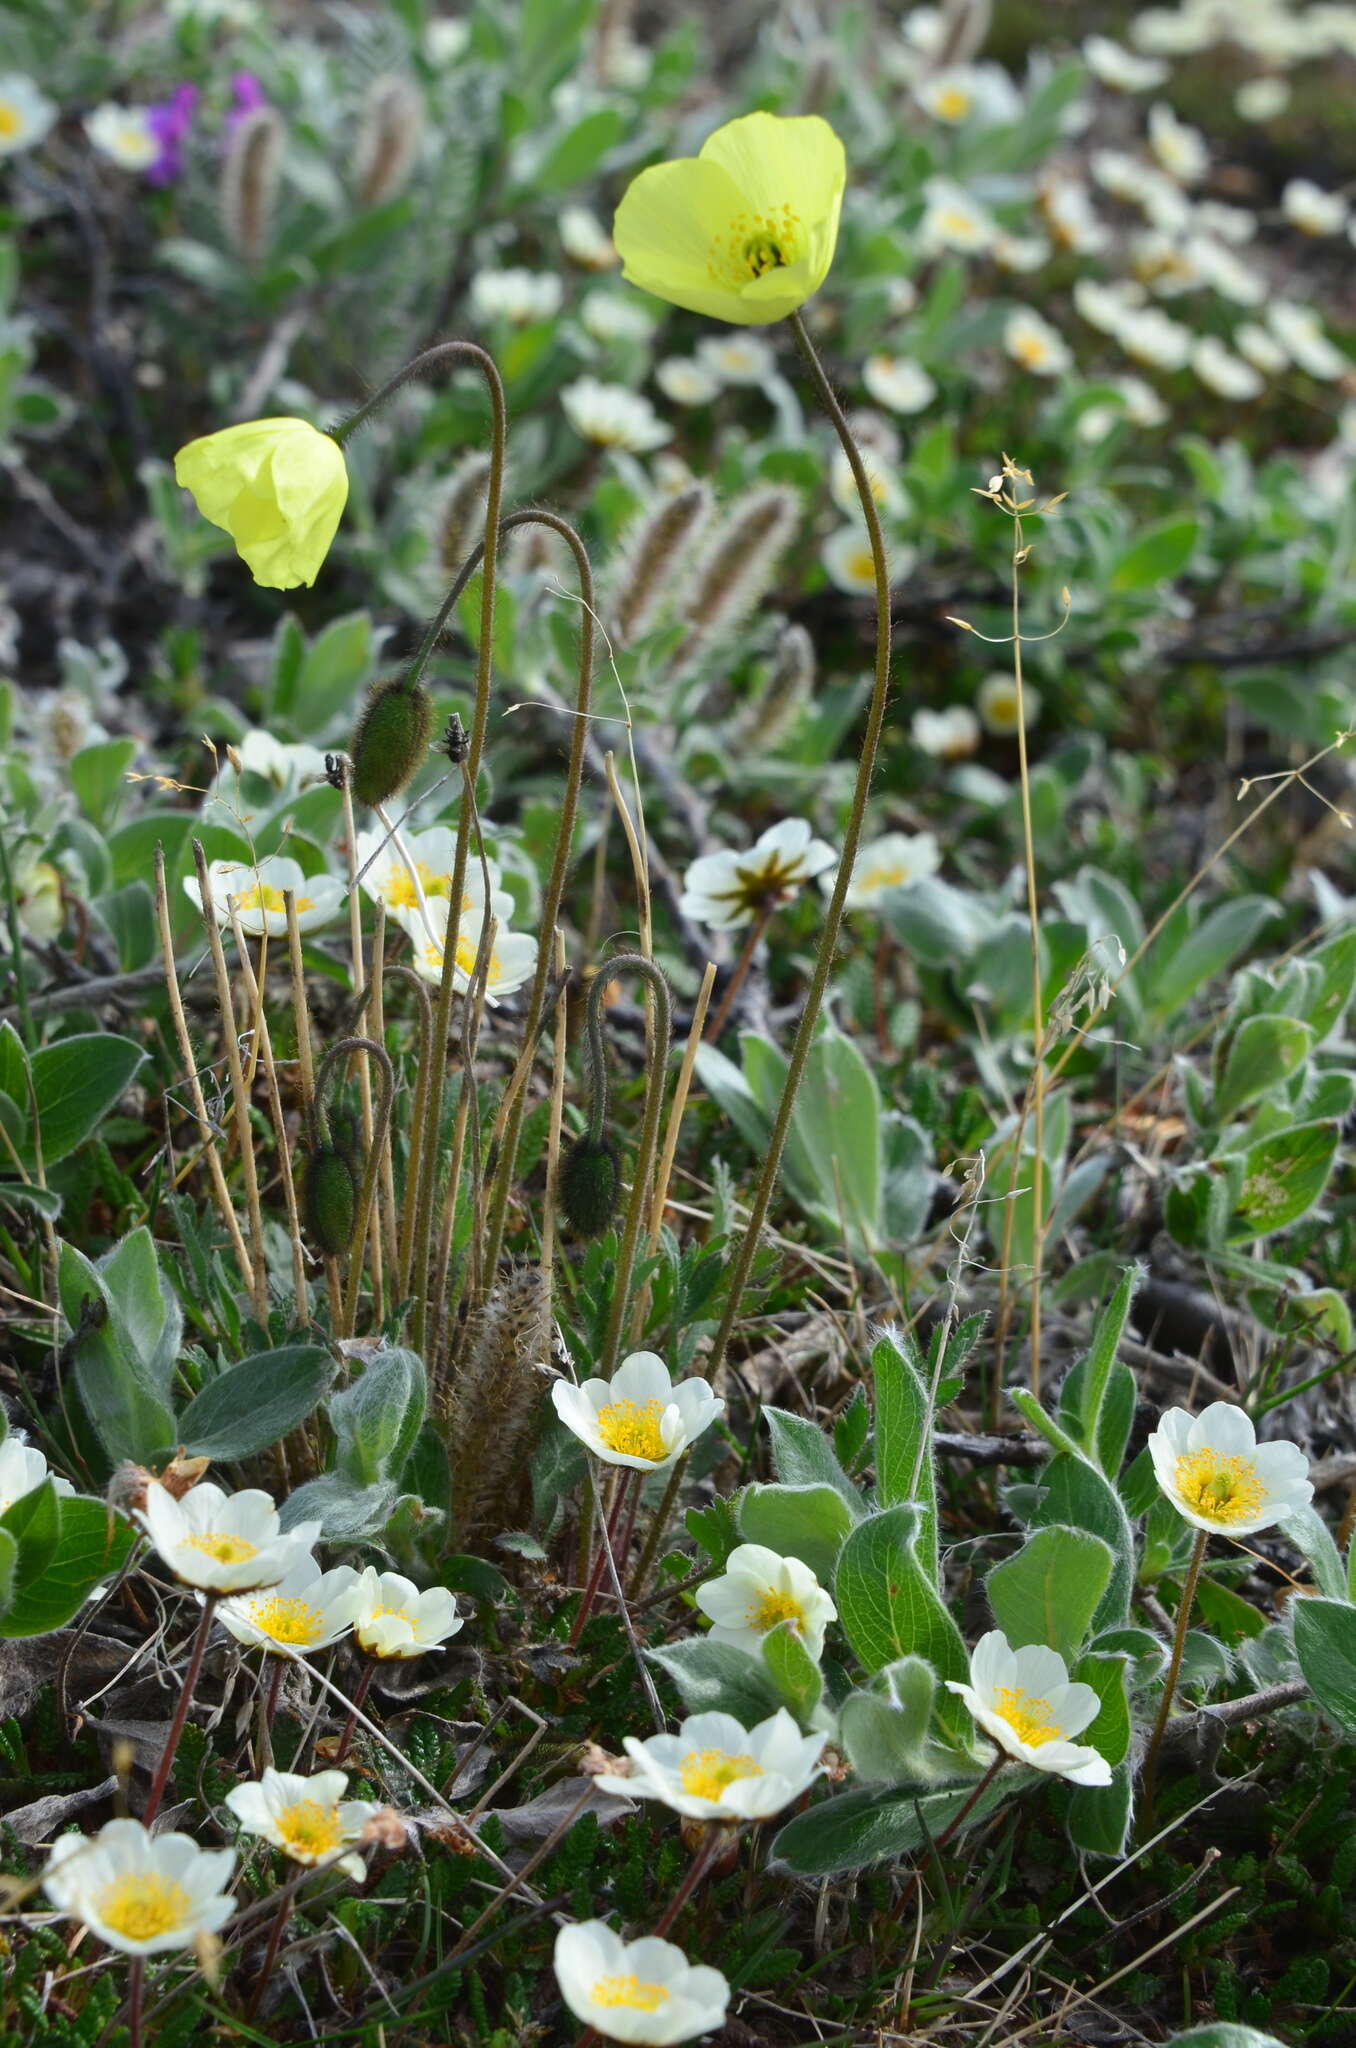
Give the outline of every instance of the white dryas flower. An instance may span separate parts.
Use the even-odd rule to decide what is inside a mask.
[[[294,791],[309,783],[318,783],[326,779],[325,757],[322,751],[307,743],[282,743],[265,729],[251,728],[234,749],[242,770],[270,782],[278,791]]]
[[[897,413],[909,415],[926,409],[936,397],[937,387],[932,377],[917,362],[883,353],[876,353],[866,359],[862,372],[862,379],[867,391],[876,402]]]
[[[1009,356],[1024,369],[1035,375],[1053,377],[1061,375],[1071,367],[1073,359],[1069,347],[1057,330],[1032,308],[1017,308],[1009,315],[1004,328],[1004,346]]]
[[[917,232],[917,246],[922,253],[930,256],[948,252],[979,254],[989,250],[998,231],[992,213],[955,181],[939,177],[930,179],[924,189],[925,211]]]
[[[558,225],[561,243],[567,256],[582,268],[599,271],[614,267],[617,261],[617,253],[609,235],[595,214],[588,207],[578,204],[565,206],[560,215]]]
[[[1194,206],[1193,219],[1199,230],[1233,247],[1240,247],[1255,239],[1258,227],[1257,215],[1249,208],[1213,199],[1204,199]]]
[[[845,899],[847,909],[873,908],[888,891],[908,886],[938,871],[942,859],[937,840],[932,833],[909,834],[892,832],[860,844]],[[833,875],[825,874],[819,878],[821,887],[827,895],[833,887]]]
[[[1199,280],[1235,304],[1250,307],[1261,304],[1267,293],[1267,282],[1257,269],[1238,256],[1234,249],[1209,234],[1195,233],[1188,236],[1183,246],[1185,257],[1194,269]]]
[[[1248,1535],[1271,1526],[1311,1501],[1314,1489],[1307,1477],[1308,1459],[1295,1443],[1283,1440],[1258,1444],[1252,1420],[1239,1406],[1216,1401],[1194,1418],[1183,1408],[1168,1409],[1147,1442],[1158,1485],[1180,1514],[1197,1528],[1232,1536]]]
[[[1092,1686],[1069,1679],[1066,1663],[1056,1652],[1040,1644],[1012,1649],[1004,1632],[994,1629],[981,1638],[971,1656],[969,1684],[948,1680],[946,1686],[963,1700],[978,1724],[1007,1755],[1032,1768],[1066,1778],[1078,1785],[1103,1785],[1111,1783],[1111,1767],[1096,1749],[1072,1741],[1097,1718],[1102,1701]]]
[[[233,1849],[203,1851],[189,1836],[175,1832],[153,1836],[139,1820],[111,1819],[94,1836],[64,1835],[56,1840],[43,1876],[43,1887],[59,1913],[80,1921],[107,1944],[131,1956],[149,1956],[193,1947],[200,1937],[215,1934],[232,1915],[236,1903],[225,1890],[236,1859]]]
[[[771,344],[759,335],[732,329],[728,334],[710,335],[697,343],[696,356],[703,366],[724,385],[735,387],[762,387],[774,375],[776,364],[775,353]]]
[[[559,310],[563,294],[560,279],[553,273],[531,271],[519,265],[496,271],[481,271],[474,276],[470,290],[472,308],[477,317],[484,322],[496,321],[521,326],[548,320]]]
[[[1149,109],[1148,134],[1150,145],[1162,168],[1180,185],[1198,184],[1205,177],[1210,161],[1208,144],[1199,130],[1181,121],[1166,102],[1157,102]]]
[[[759,1655],[766,1634],[787,1623],[816,1663],[822,1655],[827,1624],[838,1617],[835,1605],[807,1564],[753,1542],[735,1546],[726,1561],[724,1571],[701,1586],[695,1594],[696,1605],[714,1623],[708,1638]]]
[[[1234,97],[1234,107],[1241,119],[1259,123],[1269,121],[1284,111],[1290,101],[1291,89],[1288,80],[1273,76],[1262,76],[1245,81],[1237,90]]]
[[[455,860],[456,832],[448,826],[434,825],[421,832],[401,833],[401,845],[384,829],[361,830],[357,835],[356,854],[360,886],[374,901],[383,901],[392,917],[417,911],[421,890],[426,903],[449,900]],[[473,847],[466,862],[462,912],[484,902],[484,873]],[[491,890],[498,897],[500,876],[496,861],[487,859]]]
[[[1042,268],[1050,259],[1052,251],[1050,241],[1039,235],[1020,236],[1000,231],[994,238],[989,252],[992,259],[1000,268],[1014,274],[1029,274]]]
[[[246,936],[285,936],[288,928],[284,895],[294,891],[298,928],[302,933],[322,925],[335,916],[345,898],[344,885],[335,877],[325,874],[307,877],[296,860],[274,853],[254,863],[220,860],[209,863],[208,876],[217,925],[227,927],[230,921],[229,899],[234,899],[241,929]],[[185,891],[200,910],[204,907],[197,875],[189,875],[184,882]]]
[[[808,821],[790,818],[766,830],[745,854],[723,851],[699,857],[687,868],[680,905],[682,913],[713,930],[735,930],[790,899],[802,885],[833,865],[837,856],[826,842],[814,838]]]
[[[643,1741],[627,1736],[624,1746],[633,1768],[628,1776],[601,1774],[595,1781],[600,1790],[622,1796],[655,1799],[688,1818],[706,1821],[757,1821],[778,1813],[801,1796],[822,1772],[821,1758],[827,1737],[822,1732],[802,1737],[792,1716],[783,1708],[748,1731],[731,1715],[721,1712],[702,1713],[683,1721],[677,1734],[660,1733]]]
[[[1246,401],[1259,395],[1264,388],[1264,379],[1252,365],[1236,355],[1216,336],[1208,335],[1196,340],[1191,352],[1191,366],[1200,381],[1221,396],[1238,401]]]
[[[260,1780],[238,1784],[225,1795],[225,1803],[246,1832],[271,1843],[293,1861],[305,1867],[335,1867],[359,1882],[365,1875],[364,1859],[353,1849],[379,1807],[374,1801],[343,1798],[349,1780],[344,1770],[326,1770],[309,1777],[266,1767]]]
[[[16,1502],[51,1478],[57,1497],[70,1497],[75,1489],[68,1480],[50,1473],[46,1458],[40,1450],[11,1435],[0,1441],[0,1515]]]
[[[731,1990],[726,1978],[711,1966],[691,1964],[679,1946],[652,1935],[627,1943],[600,1919],[567,1924],[558,1931],[554,1952],[554,1970],[563,2001],[576,2018],[606,2039],[661,2048],[688,2041],[724,2025]]]
[[[882,446],[873,446],[859,434],[859,450],[873,500],[879,509],[893,517],[900,517],[907,509],[907,498],[894,465],[894,451]],[[839,509],[850,516],[860,517],[860,497],[851,465],[843,449],[837,448],[831,460],[829,483],[831,496]]]
[[[934,119],[951,127],[978,120],[990,125],[1014,119],[1021,111],[1021,96],[1007,72],[997,64],[974,65],[955,64],[930,71],[912,87],[916,103]]]
[[[537,941],[528,934],[512,931],[506,922],[514,906],[508,892],[495,889],[490,900],[490,914],[497,922],[486,969],[484,998],[491,1007],[523,986],[536,971]],[[426,981],[441,982],[450,910],[446,897],[427,899],[427,922],[419,908],[395,912],[395,918],[412,940],[414,968]],[[468,877],[467,893],[455,943],[452,981],[457,992],[464,993],[470,988],[480,950],[484,921],[483,878],[477,888]]]
[[[721,390],[721,380],[710,368],[696,357],[670,357],[662,360],[655,366],[654,378],[662,393],[674,403],[690,406],[710,403]]]
[[[1294,178],[1285,185],[1281,198],[1281,209],[1286,220],[1303,233],[1315,237],[1323,237],[1339,233],[1346,225],[1349,215],[1348,203],[1341,194],[1327,191],[1306,178]]]
[[[465,1619],[458,1615],[454,1595],[441,1585],[420,1591],[411,1580],[397,1573],[383,1573],[370,1566],[363,1571],[356,1590],[353,1626],[357,1642],[368,1655],[381,1660],[406,1660],[439,1646],[462,1629]]]
[[[1149,6],[1134,17],[1129,31],[1133,41],[1142,50],[1165,56],[1174,56],[1190,54],[1207,48],[1216,38],[1216,23],[1208,13],[1196,6]]]
[[[20,74],[8,73],[0,76],[0,157],[17,153],[41,142],[55,121],[58,109],[32,79]]]
[[[632,390],[585,375],[561,389],[561,405],[571,426],[581,438],[601,447],[615,447],[637,454],[653,450],[672,438],[672,428],[661,419],[647,399]]]
[[[1127,418],[1132,424],[1151,429],[1163,424],[1169,417],[1168,409],[1156,392],[1144,379],[1133,375],[1124,375],[1113,380],[1124,402]]]
[[[135,172],[148,169],[161,153],[161,141],[155,133],[147,109],[125,107],[108,101],[94,109],[84,120],[84,127],[90,143],[99,153],[122,169]]]
[[[655,321],[636,297],[623,297],[619,291],[600,287],[585,294],[578,308],[580,323],[593,339],[601,343],[645,340],[653,333]]]
[[[1080,254],[1100,254],[1111,245],[1110,231],[1096,214],[1087,186],[1078,180],[1067,176],[1057,176],[1043,181],[1039,191],[1039,202],[1053,239],[1058,247]]]
[[[1257,322],[1242,322],[1231,337],[1238,354],[1264,374],[1270,376],[1278,375],[1288,367],[1289,359],[1286,352],[1268,330]]]
[[[1090,278],[1075,281],[1072,293],[1074,305],[1082,318],[1100,333],[1116,336],[1127,317],[1144,307],[1145,293],[1138,283],[1128,280],[1106,283]]]
[[[323,1572],[309,1552],[297,1557],[276,1585],[221,1601],[217,1617],[238,1642],[277,1654],[308,1654],[330,1646],[352,1629],[359,1575],[351,1566],[339,1566]]]
[[[1184,368],[1189,358],[1194,339],[1190,329],[1174,321],[1156,307],[1146,307],[1126,314],[1116,330],[1115,339],[1131,358],[1149,367],[1172,371]]]
[[[1350,367],[1348,357],[1325,336],[1319,315],[1310,307],[1287,301],[1272,301],[1266,308],[1265,318],[1274,336],[1296,367],[1318,380],[1332,381],[1344,375]]]
[[[1099,34],[1092,34],[1083,39],[1082,53],[1090,71],[1099,82],[1115,91],[1134,93],[1153,89],[1164,82],[1168,75],[1167,65],[1153,58],[1137,56],[1112,39]]]
[[[939,710],[922,708],[914,713],[911,724],[912,739],[919,750],[931,757],[944,760],[962,759],[974,753],[980,742],[980,725],[975,713],[967,706],[958,705]]]
[[[996,670],[980,684],[976,700],[980,720],[987,731],[999,738],[1016,734],[1019,725],[1017,689],[1014,676],[1006,672]],[[1024,681],[1022,695],[1025,728],[1029,729],[1037,723],[1040,713],[1040,695],[1033,685]]]
[[[707,1381],[695,1375],[675,1384],[658,1354],[643,1351],[629,1354],[610,1381],[595,1376],[578,1385],[559,1379],[552,1384],[552,1401],[559,1419],[601,1462],[639,1471],[666,1469],[724,1412],[725,1400],[713,1394]]]
[[[868,536],[861,525],[851,525],[839,529],[826,538],[820,554],[830,578],[839,589],[854,595],[874,595],[876,587],[874,561]],[[896,544],[888,547],[886,559],[889,581],[893,584],[909,573],[916,559],[914,551]]]
[[[165,1565],[181,1583],[209,1593],[240,1593],[278,1585],[299,1557],[310,1551],[323,1526],[319,1520],[301,1523],[285,1533],[280,1530],[278,1511],[270,1495],[259,1488],[229,1494],[210,1481],[200,1482],[179,1500],[155,1479],[147,1485],[146,1502],[136,1517]]]

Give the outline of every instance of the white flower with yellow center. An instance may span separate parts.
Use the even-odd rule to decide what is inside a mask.
[[[1127,417],[1132,424],[1147,428],[1153,428],[1164,424],[1169,416],[1168,409],[1160,397],[1144,379],[1133,375],[1124,375],[1113,380],[1124,402]]]
[[[1033,375],[1055,377],[1062,375],[1072,366],[1073,358],[1069,347],[1057,330],[1031,308],[1017,308],[1008,317],[1004,327],[1003,339],[1006,352],[1021,367]]]
[[[85,131],[92,146],[103,156],[123,170],[138,172],[148,169],[160,154],[161,144],[152,126],[147,109],[129,108],[110,102],[96,107],[84,120]]]
[[[270,782],[276,790],[292,792],[310,784],[320,783],[326,779],[325,756],[320,750],[306,743],[284,743],[263,729],[254,728],[248,731],[234,750],[243,770]]]
[[[714,1623],[708,1637],[759,1655],[765,1638],[774,1628],[788,1624],[816,1663],[822,1654],[827,1624],[837,1618],[837,1609],[808,1565],[758,1544],[745,1543],[731,1551],[722,1574],[706,1582],[695,1594],[696,1605]]]
[[[1039,192],[1039,202],[1052,238],[1059,248],[1083,254],[1098,254],[1110,247],[1111,237],[1108,229],[1096,214],[1086,185],[1071,177],[1055,177],[1043,182]]]
[[[1283,1440],[1258,1444],[1252,1420],[1240,1407],[1217,1401],[1193,1418],[1184,1408],[1166,1410],[1147,1443],[1159,1487],[1183,1517],[1199,1529],[1238,1538],[1268,1528],[1311,1501],[1314,1489],[1307,1477],[1308,1459],[1295,1443]]]
[[[1082,54],[1092,75],[1111,90],[1126,93],[1136,93],[1153,89],[1164,82],[1168,74],[1167,66],[1155,58],[1137,56],[1112,39],[1099,34],[1092,34],[1083,39]]]
[[[1281,196],[1281,209],[1286,220],[1301,232],[1312,237],[1324,237],[1340,233],[1346,225],[1349,215],[1348,203],[1341,194],[1327,191],[1306,178],[1295,178],[1286,183]]]
[[[609,234],[593,212],[584,205],[574,204],[565,207],[560,214],[558,225],[562,248],[571,261],[588,270],[601,271],[614,267],[618,261],[617,252]]]
[[[1099,332],[1108,335],[1117,335],[1126,319],[1145,304],[1144,289],[1136,282],[1129,280],[1106,283],[1086,278],[1075,281],[1072,292],[1073,302],[1081,317]]]
[[[1268,289],[1267,281],[1254,266],[1242,260],[1232,248],[1211,235],[1198,232],[1188,236],[1183,248],[1185,257],[1194,268],[1198,279],[1234,304],[1250,307],[1262,304]]]
[[[227,1631],[240,1643],[278,1654],[307,1655],[332,1645],[352,1629],[359,1575],[351,1566],[341,1566],[322,1572],[311,1555],[299,1555],[276,1585],[226,1599],[217,1613]]]
[[[674,403],[686,406],[709,404],[721,390],[721,379],[696,357],[670,357],[659,361],[654,370],[655,381],[662,393]]]
[[[37,145],[46,136],[57,116],[58,109],[31,78],[11,73],[0,75],[0,158]]]
[[[562,1926],[556,1938],[553,1963],[561,1996],[572,2015],[606,2039],[660,2048],[691,2040],[724,2025],[731,1987],[723,1975],[711,1966],[691,1964],[680,1947],[658,1937],[644,1937],[628,1944],[601,1919]]]
[[[808,821],[790,818],[766,830],[744,855],[724,850],[700,857],[687,867],[680,907],[683,914],[713,930],[735,930],[790,899],[802,885],[833,865],[837,856],[826,842],[814,838]]]
[[[894,457],[887,447],[871,447],[859,434],[859,450],[874,503],[881,512],[891,517],[900,517],[906,512],[909,502],[893,465]],[[831,497],[842,512],[851,517],[860,517],[860,498],[853,470],[844,452],[839,447],[831,458],[829,484]]]
[[[1235,248],[1243,246],[1255,239],[1258,227],[1258,216],[1249,208],[1208,198],[1197,203],[1192,214],[1197,229]]]
[[[1050,259],[1052,252],[1050,243],[1045,237],[1037,235],[1023,236],[1002,232],[995,237],[989,252],[993,261],[1002,269],[1015,274],[1029,274],[1043,268]]]
[[[455,1597],[447,1589],[437,1586],[421,1590],[401,1574],[380,1572],[369,1566],[362,1574],[356,1591],[353,1624],[355,1637],[362,1649],[375,1658],[405,1660],[439,1647],[464,1626],[464,1618],[457,1614]]]
[[[449,900],[455,859],[456,832],[447,826],[432,826],[421,832],[401,833],[401,845],[384,829],[363,830],[357,835],[356,850],[360,887],[375,901],[384,902],[391,917],[406,916],[418,910],[420,890],[426,902]],[[484,874],[473,848],[467,858],[462,909],[467,912],[484,901]],[[492,891],[498,892],[500,878],[498,866],[491,858],[487,863]]]
[[[647,398],[626,388],[585,375],[564,387],[560,393],[561,406],[570,425],[582,439],[600,447],[615,447],[634,454],[650,452],[672,438],[672,428],[660,418]]]
[[[1191,353],[1191,366],[1200,382],[1219,395],[1232,400],[1247,401],[1259,395],[1265,387],[1265,380],[1253,366],[1234,353],[1216,336],[1208,335],[1196,340]]]
[[[915,361],[881,352],[869,356],[863,365],[862,379],[867,391],[876,402],[899,414],[910,415],[926,409],[936,397],[937,387],[932,377]]]
[[[81,1922],[108,1945],[132,1956],[148,1956],[194,1947],[201,1937],[216,1934],[235,1911],[235,1901],[225,1892],[236,1858],[231,1848],[205,1852],[184,1833],[151,1834],[139,1820],[121,1818],[108,1821],[95,1836],[63,1835],[56,1840],[43,1876],[43,1888],[59,1912]]]
[[[924,191],[925,211],[917,232],[917,245],[923,254],[933,256],[944,253],[981,254],[990,248],[998,230],[992,214],[960,185],[943,177],[928,180]]]
[[[536,969],[537,943],[530,935],[511,931],[507,922],[514,905],[507,891],[494,889],[490,899],[490,913],[496,923],[486,970],[485,999],[491,1007],[526,984]],[[427,899],[427,923],[420,909],[395,911],[395,918],[412,939],[414,968],[425,980],[441,982],[449,916],[446,896]],[[468,874],[467,891],[456,939],[453,966],[453,987],[463,994],[470,988],[480,950],[485,917],[483,879]]]
[[[548,320],[559,310],[563,295],[561,282],[553,272],[536,273],[522,267],[511,267],[496,271],[481,271],[473,277],[470,290],[472,308],[479,321],[521,326]]]
[[[298,863],[290,857],[273,854],[255,862],[217,860],[209,863],[208,874],[216,921],[222,928],[230,924],[230,899],[234,901],[242,933],[248,936],[284,937],[288,930],[284,893],[294,891],[298,928],[303,932],[317,928],[334,917],[345,899],[345,886],[336,878],[326,874],[307,877]],[[185,877],[184,888],[191,900],[202,910],[202,894],[196,874]]]
[[[1234,97],[1234,109],[1242,119],[1258,123],[1270,121],[1283,112],[1289,103],[1292,89],[1287,79],[1271,76],[1262,76],[1245,81],[1237,90]]]
[[[930,833],[909,834],[893,832],[860,844],[845,899],[847,909],[873,908],[889,891],[906,887],[937,872],[942,862],[937,839]],[[833,887],[833,876],[826,874],[819,878],[821,887],[827,895]]]
[[[62,1477],[50,1474],[46,1458],[37,1448],[21,1441],[15,1436],[6,1436],[0,1443],[0,1513],[4,1512],[18,1500],[39,1487],[51,1476],[57,1497],[69,1497],[75,1492],[72,1484]]]
[[[733,1716],[722,1712],[701,1713],[683,1722],[677,1734],[661,1733],[643,1741],[627,1736],[624,1746],[632,1765],[629,1775],[600,1775],[595,1782],[600,1790],[620,1796],[656,1800],[685,1816],[702,1821],[745,1822],[768,1819],[798,1799],[822,1772],[821,1758],[827,1737],[821,1732],[802,1737],[793,1717],[783,1708],[748,1731]]]
[[[998,670],[986,678],[978,690],[976,700],[979,717],[985,729],[997,738],[1016,734],[1019,724],[1017,691],[1014,676]],[[1025,727],[1029,729],[1037,723],[1040,713],[1040,695],[1030,683],[1024,683],[1022,694]]]
[[[1065,1662],[1056,1652],[1040,1644],[1012,1649],[1004,1632],[994,1629],[981,1638],[971,1656],[969,1684],[948,1679],[947,1688],[961,1698],[978,1724],[1009,1757],[1039,1771],[1057,1775],[1079,1785],[1105,1785],[1111,1782],[1110,1766],[1097,1750],[1072,1741],[1096,1719],[1102,1702],[1092,1686],[1070,1679]]]
[[[864,528],[858,525],[850,525],[837,530],[824,541],[821,553],[823,564],[832,582],[841,590],[851,595],[874,595],[876,589],[874,560],[869,539]],[[887,547],[886,562],[889,582],[893,585],[910,572],[916,560],[916,551],[896,544]]]
[[[308,1777],[267,1767],[260,1780],[236,1785],[224,1799],[244,1831],[271,1843],[295,1863],[307,1867],[335,1867],[359,1882],[365,1875],[364,1859],[353,1848],[379,1808],[375,1802],[343,1798],[348,1780],[344,1770],[328,1770]]]
[[[645,1351],[629,1354],[610,1381],[596,1376],[576,1385],[562,1379],[552,1383],[552,1401],[560,1420],[601,1462],[643,1472],[668,1468],[724,1410],[725,1400],[714,1395],[705,1379],[693,1376],[675,1384],[659,1355]]]
[[[697,343],[696,358],[722,385],[737,387],[763,387],[775,373],[775,354],[771,345],[757,334],[710,335]]]
[[[578,310],[580,323],[592,339],[600,343],[645,341],[654,332],[655,320],[635,297],[622,297],[619,292],[603,288],[585,293]]]
[[[968,706],[956,706],[938,710],[921,708],[912,715],[911,732],[914,743],[922,753],[936,759],[955,760],[966,758],[977,750],[981,734],[980,724],[974,712]]]
[[[1173,5],[1147,7],[1134,16],[1129,31],[1134,42],[1141,50],[1163,56],[1178,56],[1190,54],[1206,49],[1216,40],[1218,32],[1217,21],[1208,10],[1198,6]]]
[[[1134,360],[1149,367],[1172,371],[1183,369],[1189,359],[1194,340],[1191,330],[1171,319],[1154,306],[1126,313],[1114,336],[1124,351]]]
[[[934,119],[946,125],[964,124],[979,111],[980,95],[975,76],[969,67],[955,66],[932,72],[914,85],[913,95],[918,105]]]
[[[1208,144],[1200,131],[1181,121],[1166,102],[1157,102],[1148,111],[1148,137],[1150,146],[1160,165],[1179,185],[1197,184],[1205,177],[1210,161]]]
[[[209,1593],[237,1593],[277,1586],[300,1556],[309,1552],[322,1530],[320,1520],[302,1523],[284,1534],[280,1529],[278,1512],[270,1495],[256,1488],[229,1495],[214,1483],[202,1481],[179,1500],[154,1479],[148,1484],[145,1504],[136,1517],[165,1565],[181,1583]]]
[[[1242,322],[1232,336],[1234,346],[1239,355],[1265,376],[1275,376],[1285,371],[1289,365],[1289,359],[1285,351],[1267,329],[1258,322]]]
[[[1313,308],[1286,301],[1273,301],[1267,305],[1265,317],[1272,334],[1297,368],[1318,380],[1333,381],[1345,375],[1351,367],[1349,359],[1324,333],[1320,317]]]

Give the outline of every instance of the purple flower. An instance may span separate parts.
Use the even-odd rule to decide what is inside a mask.
[[[159,145],[159,153],[146,172],[148,182],[158,186],[168,185],[180,177],[184,169],[183,145],[190,130],[199,93],[195,84],[184,83],[167,99],[150,105],[147,109],[148,124]]]
[[[261,82],[255,74],[241,71],[232,76],[232,104],[225,116],[224,127],[226,134],[230,135],[250,113],[267,104],[267,96]]]

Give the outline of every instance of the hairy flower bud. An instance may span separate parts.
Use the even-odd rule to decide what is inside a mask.
[[[324,1255],[336,1257],[349,1252],[354,1234],[358,1195],[358,1174],[349,1152],[332,1140],[319,1140],[313,1147],[306,1162],[303,1183],[303,1209],[308,1235]]]
[[[423,685],[406,686],[398,676],[380,681],[371,688],[354,731],[351,747],[353,795],[357,801],[372,806],[385,803],[412,779],[429,745],[433,714],[432,700]]]
[[[559,1199],[572,1233],[578,1238],[591,1238],[601,1235],[608,1227],[616,1211],[620,1189],[620,1166],[616,1148],[609,1137],[594,1138],[586,1134],[576,1139],[561,1161],[558,1180]]]

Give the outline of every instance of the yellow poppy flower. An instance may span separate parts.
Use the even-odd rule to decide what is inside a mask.
[[[612,235],[628,281],[676,305],[737,325],[767,324],[790,315],[821,285],[833,259],[846,174],[844,145],[829,124],[817,116],[785,118],[759,112],[726,123],[709,137],[696,158],[680,159],[645,170],[631,183],[617,211]]]
[[[297,418],[279,417],[246,422],[191,441],[175,457],[175,477],[193,496],[203,516],[229,533],[258,585],[281,590],[313,583],[333,539],[349,492],[344,452],[335,440]]]

